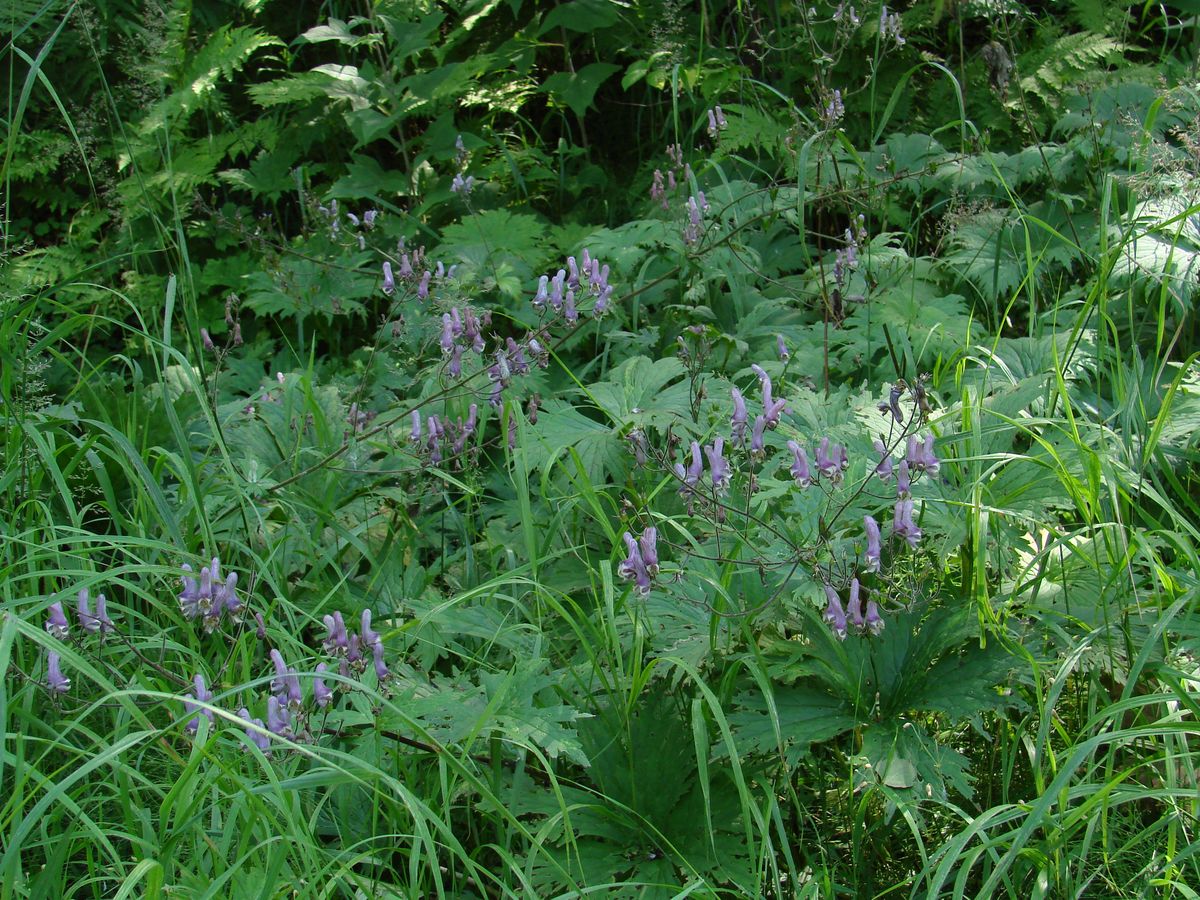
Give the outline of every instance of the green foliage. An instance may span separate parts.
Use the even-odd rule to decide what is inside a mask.
[[[1080,0],[1048,13],[1016,3],[916,3],[891,20],[873,7],[652,3],[332,3],[316,11],[262,3],[10,3],[0,313],[0,709],[9,740],[0,763],[0,896],[630,896],[1186,896],[1198,877],[1194,835],[1200,383],[1196,347],[1198,98],[1181,75],[1195,62],[1186,29],[1160,12]],[[219,556],[246,608],[209,618],[180,596],[180,575]],[[74,607],[79,589],[106,593],[115,629],[94,634]],[[912,477],[908,525],[894,476],[879,478],[877,441]],[[823,438],[847,453],[803,476],[792,445],[814,455]],[[273,650],[300,682],[285,726],[272,717],[288,687]],[[562,268],[575,308],[537,293]],[[334,613],[354,631],[355,651],[336,644]],[[66,607],[66,635],[48,619],[52,603]],[[864,516],[882,526],[874,560]],[[739,435],[735,392],[750,410]]]

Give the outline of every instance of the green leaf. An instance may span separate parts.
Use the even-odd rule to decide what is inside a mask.
[[[537,36],[541,37],[553,29],[561,28],[582,33],[588,33],[616,24],[619,18],[618,5],[610,0],[571,0],[571,2],[557,4],[546,16],[537,32]]]
[[[557,101],[565,104],[581,119],[592,104],[595,94],[602,83],[619,70],[620,66],[612,63],[596,62],[588,65],[577,72],[559,72],[552,75],[544,81],[542,89]]]

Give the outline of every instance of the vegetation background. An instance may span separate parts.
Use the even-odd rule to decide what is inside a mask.
[[[1197,618],[1200,526],[1200,191],[1200,5],[1089,1],[918,0],[910,5],[487,0],[8,1],[3,8],[5,90],[0,273],[0,897],[1172,897],[1200,891]]]

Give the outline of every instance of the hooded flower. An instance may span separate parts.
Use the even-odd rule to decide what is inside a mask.
[[[881,535],[879,526],[876,520],[870,515],[865,515],[863,520],[867,541],[867,547],[865,555],[867,573],[880,572],[881,540]]]
[[[70,681],[63,673],[61,669],[60,656],[56,651],[49,651],[47,661],[47,687],[52,693],[61,694],[67,692],[70,686]]]
[[[648,574],[653,577],[659,573],[659,562],[657,546],[657,529],[652,526],[644,530],[638,541],[642,559]]]
[[[724,493],[728,489],[731,479],[731,472],[728,462],[723,455],[724,442],[722,437],[717,436],[712,445],[704,447],[704,452],[708,459],[710,468],[710,475],[714,490],[718,494]]]
[[[210,722],[214,722],[214,716],[211,710],[203,708],[199,704],[211,703],[214,695],[207,688],[203,675],[198,673],[194,676],[193,685],[193,691],[184,702],[185,713],[196,714],[191,716],[185,726],[186,730],[191,733],[195,733],[199,727],[199,719],[201,715],[207,718]]]
[[[314,679],[314,702],[317,707],[323,709],[329,705],[333,698],[333,692],[325,683],[321,676],[327,671],[327,666],[324,662],[317,664],[316,671],[316,676]]]
[[[849,597],[846,609],[848,622],[850,626],[861,630],[865,626],[865,621],[863,617],[861,603],[861,588],[859,580],[855,577],[851,581],[849,592]]]
[[[880,456],[880,460],[875,469],[875,473],[882,481],[886,482],[893,474],[893,462],[886,446],[883,441],[876,438],[873,442],[873,447]]]
[[[750,452],[752,456],[761,459],[765,454],[765,447],[764,434],[767,422],[765,416],[760,415],[755,418],[752,432],[750,446]]]
[[[914,500],[910,499],[900,499],[895,503],[893,525],[893,534],[904,539],[911,548],[916,548],[922,536],[922,531],[913,521]]]
[[[837,637],[841,640],[845,638],[847,631],[847,622],[845,613],[837,593],[830,584],[825,584],[824,588],[827,598],[827,606],[823,617],[825,622],[829,624]]]
[[[627,580],[633,579],[639,594],[646,595],[650,592],[652,580],[642,555],[639,545],[630,532],[625,532],[622,537],[627,549],[627,556],[619,563],[617,571],[620,577]]]
[[[336,655],[343,655],[349,650],[349,642],[347,632],[341,612],[335,612],[331,615],[324,615],[323,621],[327,629],[327,635],[323,643],[324,652]]]
[[[732,437],[734,443],[739,445],[744,442],[748,416],[744,398],[738,388],[734,387],[731,391],[734,409],[731,419]]]
[[[874,635],[880,634],[884,628],[885,624],[880,615],[876,602],[872,600],[867,603],[865,622],[866,628]]]
[[[269,753],[270,745],[270,738],[262,731],[265,727],[261,718],[251,718],[249,711],[243,707],[238,714],[250,727],[246,728],[247,738],[260,750],[265,753]]]
[[[65,615],[61,602],[55,602],[49,606],[44,628],[49,634],[60,640],[67,640],[69,633],[69,623]]]
[[[812,476],[806,451],[798,442],[791,440],[786,443],[793,456],[793,463],[790,470],[792,476],[800,487],[806,487],[812,483]]]
[[[363,644],[373,649],[377,646],[382,646],[382,639],[378,632],[374,631],[371,626],[372,618],[372,611],[368,608],[363,610],[361,617],[361,624],[360,631]]]
[[[396,291],[396,285],[392,267],[390,261],[385,261],[382,265],[382,280],[381,289],[386,295],[391,296]]]

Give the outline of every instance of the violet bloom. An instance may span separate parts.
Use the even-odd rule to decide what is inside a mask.
[[[900,385],[893,385],[889,393],[889,397],[887,401],[878,403],[878,408],[883,415],[890,415],[897,424],[903,424],[903,414],[899,404],[900,397],[902,396],[903,389]]]
[[[87,633],[99,633],[101,626],[98,617],[92,614],[89,602],[89,592],[86,588],[79,591],[77,597],[77,615],[81,626]]]
[[[619,563],[617,571],[619,577],[627,580],[631,579],[635,581],[637,592],[643,596],[649,594],[651,587],[651,578],[640,550],[638,543],[629,532],[624,532],[623,539],[627,548],[628,556]]]
[[[65,641],[69,635],[69,623],[65,615],[61,602],[54,602],[48,609],[47,618],[44,625],[46,631],[55,638]]]
[[[799,486],[803,488],[812,483],[812,477],[806,450],[797,442],[793,440],[787,442],[787,446],[793,455],[794,460],[790,470],[791,474]]]
[[[323,644],[324,651],[335,655],[343,655],[349,650],[349,642],[347,632],[341,612],[336,612],[331,615],[324,615],[323,620],[328,632]]]
[[[639,538],[638,542],[642,559],[648,574],[653,577],[659,573],[659,561],[657,547],[657,529],[653,526],[645,529]]]
[[[62,673],[59,653],[55,651],[49,651],[47,661],[47,676],[46,681],[48,689],[53,693],[60,694],[67,692],[70,686],[70,680]]]
[[[876,602],[872,600],[867,603],[865,622],[866,628],[874,635],[879,635],[884,628],[885,624],[880,615]]]
[[[708,459],[710,468],[710,475],[713,487],[716,493],[720,494],[728,489],[731,479],[730,467],[723,455],[724,439],[718,435],[712,445],[704,447],[704,452]]]
[[[238,576],[236,572],[231,572],[226,578],[224,583],[217,586],[214,590],[214,616],[219,617],[222,610],[228,611],[231,616],[237,616],[241,613],[243,604],[236,590]]]
[[[449,377],[454,378],[460,377],[462,372],[462,361],[463,349],[461,345],[454,344],[450,354],[450,359],[447,365],[447,373]]]
[[[207,328],[201,328],[200,331],[203,349],[210,351],[216,351],[216,346]]]
[[[257,610],[254,614],[254,618],[256,622],[256,638],[260,641],[265,640],[267,636],[265,622],[261,614]]]
[[[415,443],[420,443],[422,436],[422,427],[421,418],[419,410],[415,409],[411,412],[411,429],[409,437],[410,442]]]
[[[940,469],[940,461],[934,451],[934,435],[931,433],[926,436],[919,454],[921,470],[933,475],[937,475]]]
[[[452,316],[448,313],[443,313],[442,320],[442,327],[440,340],[440,344],[443,354],[449,354],[455,345],[455,331]]]
[[[333,692],[325,683],[321,676],[327,671],[327,666],[324,662],[317,664],[316,671],[316,676],[314,679],[314,699],[315,705],[319,708],[324,709],[330,704],[333,698]]]
[[[827,606],[823,616],[824,621],[830,625],[836,636],[840,639],[845,639],[847,631],[847,622],[845,613],[837,593],[830,584],[825,584],[824,588],[827,598]]]
[[[360,630],[362,638],[362,642],[367,646],[374,648],[378,645],[381,646],[382,642],[381,636],[371,628],[372,612],[369,608],[363,610],[361,617],[361,626]]]
[[[384,261],[382,265],[382,280],[381,289],[386,295],[391,296],[396,291],[396,285],[392,267],[390,261]]]
[[[762,458],[765,454],[764,432],[766,427],[766,418],[762,415],[757,416],[753,425],[750,446],[750,451],[751,455],[757,458]]]
[[[378,683],[382,684],[390,679],[390,672],[384,660],[384,648],[381,642],[373,647],[373,659],[374,667]]]
[[[914,500],[910,499],[901,499],[896,502],[894,510],[893,534],[902,538],[908,543],[911,548],[916,548],[922,536],[922,531],[913,521]]]
[[[268,698],[268,707],[267,728],[271,733],[281,736],[288,737],[292,736],[291,718],[287,709],[274,695]]]
[[[680,492],[685,493],[689,492],[699,481],[703,472],[703,462],[700,445],[697,441],[693,441],[690,448],[691,456],[690,465],[685,469],[683,464],[676,464],[675,472],[684,485]]]
[[[880,460],[875,469],[875,473],[881,481],[887,482],[893,473],[893,462],[889,453],[888,449],[882,440],[876,438],[873,442],[874,449],[880,456]]]
[[[734,407],[734,411],[731,418],[732,438],[735,443],[740,445],[744,442],[748,416],[744,398],[738,388],[734,387],[731,392]]]
[[[790,360],[790,354],[782,334],[777,334],[776,339],[776,347],[778,356],[781,361],[786,362]]]
[[[833,482],[840,481],[842,470],[836,444],[831,450],[830,440],[827,436],[822,438],[816,451],[816,465],[821,475]]]
[[[902,499],[910,496],[911,492],[911,482],[909,470],[909,465],[907,460],[902,460],[897,471],[897,497]]]
[[[866,567],[866,573],[876,573],[880,571],[881,544],[881,535],[878,523],[872,516],[866,515],[863,519],[867,540],[867,547],[865,555]]]
[[[246,734],[250,741],[262,752],[269,753],[270,745],[270,739],[264,732],[265,726],[261,718],[251,718],[249,710],[243,707],[238,713],[239,717],[247,723]]]
[[[861,603],[861,587],[858,579],[855,576],[851,581],[849,592],[849,597],[846,609],[848,622],[852,626],[859,629],[863,628],[865,624],[862,612]]]
[[[422,301],[427,300],[429,296],[429,289],[432,272],[429,270],[425,270],[418,286],[417,295],[418,299]]]
[[[211,722],[215,721],[212,710],[202,708],[199,704],[211,703],[214,695],[208,690],[203,675],[198,672],[194,677],[194,686],[193,691],[184,702],[184,708],[186,713],[190,714],[194,713],[185,725],[187,731],[194,734],[199,730],[199,719],[202,714]]]

